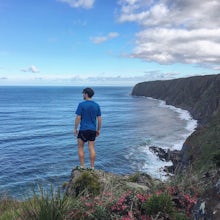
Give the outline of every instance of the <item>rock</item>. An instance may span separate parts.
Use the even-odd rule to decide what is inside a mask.
[[[220,170],[211,171],[213,170],[210,171],[204,175],[203,179],[200,180],[200,184],[201,184],[208,189],[205,189],[194,208],[194,219],[197,220],[219,220],[220,212]]]
[[[164,171],[168,173],[169,174],[173,174],[177,171],[175,170],[179,170],[182,163],[182,152],[177,150],[174,150],[172,151],[168,149],[168,150],[163,149],[159,147],[153,146],[151,146],[148,148],[160,158],[160,160],[165,161],[170,161],[174,164],[173,165],[164,167]]]
[[[97,181],[97,185],[99,185],[99,193],[102,193],[103,191],[108,192],[124,190],[129,190],[151,192],[154,188],[157,185],[161,183],[161,181],[156,179],[154,179],[148,175],[143,173],[138,173],[130,175],[120,175],[107,172],[100,170],[89,171],[85,170],[81,171],[74,168],[73,167],[71,174],[69,182],[65,185],[65,189],[64,189],[67,195],[72,196],[77,196],[80,194],[79,190],[80,189],[75,186],[77,181],[81,178],[81,179],[87,177],[92,179],[89,181]],[[85,184],[85,188],[89,187],[84,183],[80,184],[82,185]],[[89,183],[87,184],[91,184],[93,183]]]
[[[219,178],[216,184],[215,183],[215,188],[216,192],[220,195],[220,180]]]
[[[137,183],[131,182],[127,182],[125,183],[128,188],[134,189],[138,191],[138,190],[149,191],[150,191],[150,190],[149,186],[142,185]]]
[[[170,156],[169,152],[159,147],[154,146],[150,146],[149,149],[150,151],[157,155],[160,159],[160,160],[164,161],[168,161],[170,160]]]

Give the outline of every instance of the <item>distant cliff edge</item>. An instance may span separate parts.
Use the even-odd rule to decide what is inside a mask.
[[[220,74],[215,75],[197,76],[187,78],[183,78],[170,80],[158,81],[152,81],[139,83],[134,86],[132,93],[132,95],[137,96],[142,96],[151,97],[157,99],[165,100],[167,104],[175,106],[189,111],[195,120],[196,119],[201,124],[205,124],[211,117],[219,111],[220,105]]]
[[[183,156],[182,157],[182,162],[194,165],[195,169],[208,169],[212,163],[216,163],[218,167],[220,164],[220,74],[215,75],[197,76],[187,78],[159,81],[152,81],[139,83],[135,85],[132,91],[132,96],[145,96],[166,101],[166,104],[172,105],[189,111],[194,119],[198,120],[199,127],[190,135],[185,142],[182,149]]]

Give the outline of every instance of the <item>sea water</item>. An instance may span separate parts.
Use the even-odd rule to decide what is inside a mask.
[[[48,87],[0,87],[0,194],[7,194],[14,197],[21,197],[27,194],[33,185],[41,184],[46,187],[52,184],[59,186],[65,181],[69,180],[70,174],[73,167],[79,164],[77,148],[77,140],[73,133],[75,115],[75,111],[79,102],[83,101],[82,91],[83,87]],[[165,162],[161,161],[149,150],[149,146],[157,146],[166,149],[172,150],[176,149],[180,150],[185,139],[193,132],[196,127],[196,121],[192,119],[188,112],[171,106],[168,106],[162,101],[144,97],[135,97],[131,95],[132,87],[94,87],[95,93],[93,100],[99,103],[102,112],[103,124],[100,135],[96,140],[96,159],[95,168],[118,174],[130,174],[138,171],[147,173],[156,178],[164,179],[165,175],[160,167],[167,165],[171,165],[171,162]],[[87,145],[85,145],[85,156],[86,166],[89,166],[89,155]]]

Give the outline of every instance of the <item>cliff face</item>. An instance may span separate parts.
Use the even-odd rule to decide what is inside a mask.
[[[176,106],[189,111],[193,117],[193,118],[198,120],[200,126],[197,129],[192,135],[188,137],[183,146],[182,153],[183,151],[183,161],[186,162],[193,163],[199,169],[212,163],[215,157],[219,159],[220,153],[220,74],[215,75],[199,76],[171,80],[161,81],[142,82],[135,85],[132,92],[132,95],[137,96],[144,96],[164,100],[168,104]]]
[[[136,84],[133,89],[132,95],[137,96],[145,96],[163,100],[165,100],[167,104],[173,105],[189,111],[193,117],[195,119],[199,121],[199,123],[203,124],[207,123],[209,119],[219,111],[220,107],[220,74],[216,75],[198,76],[193,77],[162,81],[158,81],[144,82]]]

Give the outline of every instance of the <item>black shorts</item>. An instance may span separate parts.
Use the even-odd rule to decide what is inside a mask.
[[[96,137],[96,131],[90,130],[83,130],[79,131],[77,138],[79,138],[85,142],[90,141],[95,141]]]

